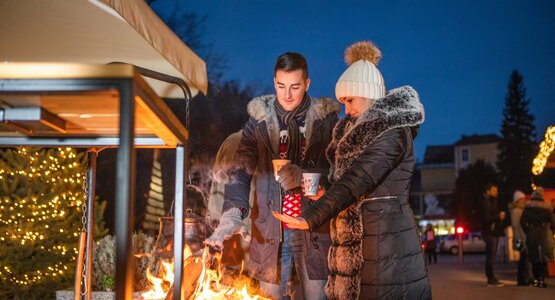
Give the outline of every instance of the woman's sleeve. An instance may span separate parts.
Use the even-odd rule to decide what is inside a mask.
[[[524,232],[527,233],[529,222],[528,220],[529,216],[529,209],[528,211],[525,207],[524,209],[520,220],[521,227],[522,227]]]
[[[392,170],[396,168],[402,160],[405,155],[408,141],[408,136],[403,128],[396,128],[388,131],[371,143],[356,159],[352,165],[330,188],[319,200],[312,203],[310,207],[303,212],[302,217],[306,219],[311,230],[315,229],[334,217],[340,212],[354,203],[360,195],[373,192],[379,186]]]

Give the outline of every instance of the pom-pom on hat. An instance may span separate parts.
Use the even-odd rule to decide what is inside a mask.
[[[382,75],[376,66],[381,56],[381,52],[372,42],[366,41],[361,41],[353,44],[345,50],[345,62],[350,65],[347,69],[341,76],[336,84],[336,96],[338,100],[344,97],[362,97],[372,99],[379,99],[385,97],[385,87]]]

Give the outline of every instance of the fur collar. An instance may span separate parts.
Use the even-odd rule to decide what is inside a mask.
[[[531,201],[527,201],[524,206],[526,207],[524,208],[540,208],[549,210],[551,209],[551,205],[548,203],[541,200],[532,199]]]
[[[364,151],[370,143],[387,131],[396,128],[417,126],[423,123],[425,118],[424,109],[419,99],[417,92],[410,86],[404,86],[389,91],[383,99],[376,100],[373,105],[364,112],[355,120],[349,117],[342,119],[335,127],[333,133],[332,141],[327,150],[327,156],[334,168],[329,174],[336,180],[349,168],[358,155]]]
[[[274,106],[276,99],[276,95],[265,95],[254,98],[247,106],[247,111],[250,117],[254,119],[258,123],[265,122],[267,130],[274,152],[277,153],[279,145],[279,125]],[[311,106],[307,113],[305,121],[306,127],[306,135],[307,145],[310,145],[310,138],[312,134],[313,125],[314,121],[323,119],[331,114],[338,114],[340,110],[339,104],[329,97],[318,98],[320,99],[310,97]]]

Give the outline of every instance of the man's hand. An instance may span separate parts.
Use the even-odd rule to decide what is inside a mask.
[[[213,248],[213,249],[221,251],[223,248],[223,242],[228,239],[235,234],[241,234],[246,241],[250,241],[250,236],[243,221],[241,217],[241,211],[237,208],[232,208],[227,211],[223,213],[220,219],[220,223],[209,238],[205,240],[205,244]]]
[[[285,164],[278,172],[279,180],[278,180],[282,188],[287,191],[297,187],[301,186],[302,180],[302,173],[306,171],[302,169],[296,164]]]
[[[309,229],[309,227],[308,223],[304,218],[300,217],[294,217],[283,214],[281,214],[277,212],[272,212],[273,216],[277,219],[287,224],[288,227],[292,229],[300,229],[304,230]]]

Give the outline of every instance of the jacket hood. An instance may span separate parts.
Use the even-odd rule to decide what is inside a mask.
[[[409,126],[408,127],[416,126],[424,122],[425,118],[424,108],[420,101],[419,96],[415,90],[409,86],[404,86],[389,91],[384,98],[376,100],[373,105],[369,108],[356,120],[354,125],[355,127],[359,124],[370,122],[383,121],[387,123],[390,128]]]
[[[538,200],[534,199],[530,201],[527,201],[524,206],[526,207],[524,208],[541,208],[549,210],[553,209],[549,203],[542,201],[544,200]]]
[[[327,150],[328,159],[334,164],[336,169],[332,173],[337,180],[363,150],[364,151],[370,143],[387,131],[395,128],[406,127],[414,127],[423,123],[425,119],[424,107],[421,103],[417,93],[411,86],[404,86],[389,91],[385,98],[375,100],[372,106],[365,111],[357,118],[346,117],[339,122],[334,129],[332,141]]]
[[[275,95],[269,94],[271,95],[265,95],[253,98],[247,105],[247,111],[250,117],[259,122],[266,120],[266,121],[275,116],[275,112],[274,103],[277,99]],[[307,118],[311,111],[314,115],[315,119],[322,119],[331,113],[339,114],[340,108],[339,104],[330,97],[315,98],[309,97],[312,103],[307,116]]]
[[[254,98],[247,104],[247,111],[250,117],[258,123],[265,122],[267,133],[272,147],[272,151],[276,154],[278,153],[279,143],[279,125],[274,105],[276,99],[276,95],[265,95]],[[305,121],[306,129],[306,135],[307,145],[311,145],[310,144],[314,122],[317,120],[323,119],[332,114],[336,115],[339,113],[340,109],[339,103],[329,97],[317,98],[310,97],[311,105],[306,115]]]

